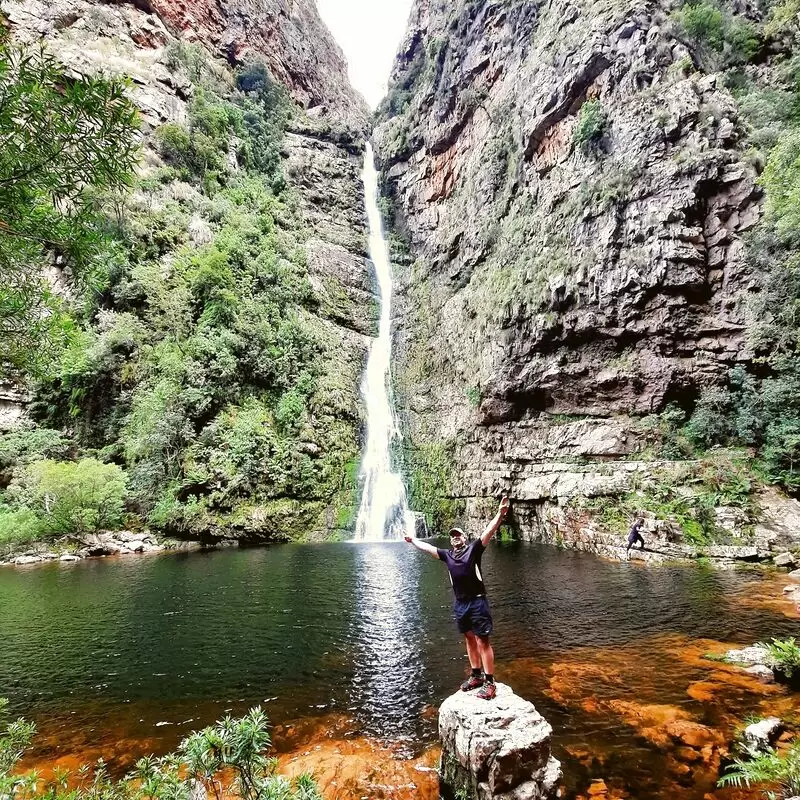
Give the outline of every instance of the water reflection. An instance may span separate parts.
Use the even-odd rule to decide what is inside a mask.
[[[399,543],[361,545],[354,550],[358,573],[356,593],[355,639],[353,657],[353,683],[350,696],[352,708],[363,721],[367,734],[395,741],[411,741],[419,731],[419,720],[427,697],[433,693],[433,687],[424,683],[422,633],[424,624],[419,591],[421,565],[418,559],[409,559],[406,545]]]

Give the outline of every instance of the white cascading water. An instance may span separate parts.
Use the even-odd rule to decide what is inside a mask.
[[[367,143],[362,175],[369,226],[369,253],[375,267],[380,297],[380,311],[379,334],[371,345],[361,391],[367,411],[367,441],[360,472],[363,489],[354,538],[359,541],[376,541],[400,538],[407,533],[413,536],[414,518],[408,506],[405,489],[400,475],[391,470],[390,457],[390,444],[399,434],[397,420],[390,401],[391,321],[391,270],[387,244],[384,237],[382,221],[378,206],[378,182],[371,145]]]

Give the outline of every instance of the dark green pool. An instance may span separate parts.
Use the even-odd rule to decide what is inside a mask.
[[[270,548],[99,560],[0,571],[0,695],[9,696],[13,710],[34,718],[41,729],[44,753],[100,749],[120,769],[142,748],[168,750],[189,730],[257,703],[265,704],[274,723],[339,712],[355,718],[359,732],[418,751],[436,739],[434,707],[460,683],[464,668],[462,645],[450,619],[450,591],[443,565],[401,543],[274,546]],[[601,561],[592,556],[533,545],[493,543],[483,562],[495,616],[498,679],[507,680],[542,711],[556,730],[556,754],[565,760],[568,787],[584,786],[594,770],[589,759],[574,756],[577,747],[604,753],[598,770],[643,799],[657,796],[661,753],[632,727],[588,705],[580,693],[665,704],[678,704],[708,723],[717,713],[687,695],[687,682],[699,677],[698,667],[665,665],[663,654],[682,642],[702,638],[745,643],[797,632],[797,623],[774,611],[741,603],[742,590],[760,580],[756,573],[719,572],[695,567],[653,568]],[[574,662],[589,665],[586,680],[598,684],[570,689],[552,678]],[[591,665],[606,660],[621,679],[593,679]]]

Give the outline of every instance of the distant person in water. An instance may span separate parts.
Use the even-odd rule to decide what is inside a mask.
[[[499,529],[509,509],[509,499],[504,497],[496,514],[484,530],[480,538],[470,543],[468,537],[461,528],[455,527],[449,530],[451,550],[438,549],[427,543],[406,535],[405,540],[421,550],[444,562],[448,569],[455,597],[454,606],[454,617],[459,630],[465,636],[466,650],[471,668],[471,674],[461,685],[461,690],[466,692],[480,687],[477,697],[488,700],[497,696],[494,675],[494,654],[490,639],[493,623],[480,568],[482,555],[489,542]]]
[[[633,524],[628,535],[628,541],[626,551],[626,559],[629,559],[630,555],[630,550],[637,541],[640,543],[640,549],[644,551],[644,540],[640,532],[640,530],[644,524],[644,519],[640,517]]]

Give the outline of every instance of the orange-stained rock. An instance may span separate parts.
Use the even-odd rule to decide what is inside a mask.
[[[601,797],[605,798],[608,797],[608,788],[606,784],[601,778],[597,780],[593,781],[588,790],[589,797]]]
[[[438,800],[439,794],[438,776],[436,770],[439,754],[439,748],[432,748],[419,757],[412,759],[399,758],[389,749],[367,739],[327,740],[323,738],[313,743],[308,743],[294,754],[281,757],[278,771],[290,777],[306,773],[313,773],[326,800],[350,800],[363,797],[376,798],[391,798],[399,800]]]
[[[702,755],[694,748],[687,746],[681,746],[676,749],[674,754],[676,758],[684,762],[691,763],[702,761]]]
[[[708,746],[720,746],[724,744],[724,738],[720,733],[709,727],[693,721],[684,719],[678,719],[665,725],[665,732],[674,740],[697,750],[702,750]]]

